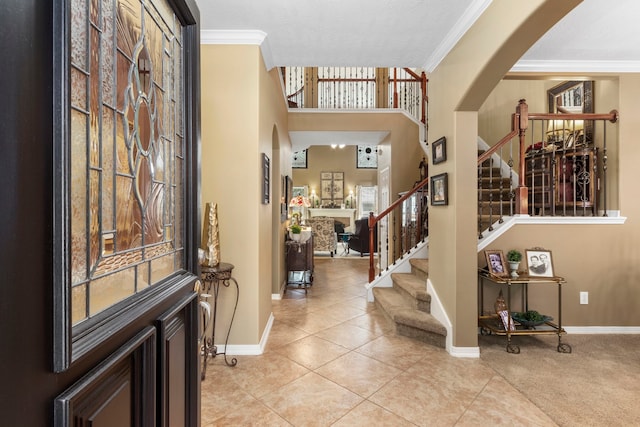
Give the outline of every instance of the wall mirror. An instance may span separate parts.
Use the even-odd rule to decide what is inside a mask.
[[[553,87],[547,91],[548,99],[548,113],[569,114],[594,113],[594,106],[593,89],[594,85],[594,81],[565,81],[558,85]],[[590,144],[593,140],[593,121],[571,120],[563,122],[563,127],[568,128],[571,134],[571,139],[575,141],[575,145]],[[557,128],[557,124],[552,125]]]

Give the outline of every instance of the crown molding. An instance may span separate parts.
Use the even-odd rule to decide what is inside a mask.
[[[201,44],[220,45],[256,45],[260,47],[261,51],[267,70],[273,69],[274,63],[272,54],[266,33],[260,30],[201,30],[200,38]]]
[[[519,72],[540,73],[579,73],[583,74],[588,73],[635,73],[640,72],[640,61],[631,60],[625,61],[618,60],[614,61],[582,60],[520,60],[511,68],[510,72],[515,73]]]
[[[492,0],[476,0],[468,7],[460,18],[447,34],[442,42],[427,59],[423,68],[428,73],[432,72],[455,45],[470,28],[492,2]]]

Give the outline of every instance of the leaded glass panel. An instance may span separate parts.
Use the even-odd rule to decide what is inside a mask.
[[[74,325],[87,319],[166,278],[185,265],[183,248],[184,190],[182,180],[185,164],[183,160],[183,86],[181,33],[182,27],[166,0],[71,0],[71,69],[70,191],[71,253],[71,318]]]

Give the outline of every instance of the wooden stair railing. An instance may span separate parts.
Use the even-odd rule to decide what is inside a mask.
[[[527,186],[525,170],[527,149],[532,148],[533,142],[527,147],[526,140],[526,134],[532,123],[539,121],[544,125],[549,122],[559,120],[564,122],[580,120],[593,123],[594,128],[598,121],[603,122],[618,123],[618,113],[615,109],[608,113],[529,113],[526,100],[520,99],[516,111],[512,116],[512,128],[510,132],[493,146],[479,155],[477,162],[479,170],[478,177],[482,176],[480,170],[483,164],[500,151],[505,145],[509,143],[517,136],[518,142],[516,150],[519,161],[518,166],[518,185],[515,189],[515,214],[530,214],[529,199],[529,190]],[[603,162],[605,162],[603,167],[604,197],[605,204],[604,211],[606,217],[606,182],[607,160],[606,131],[605,127]],[[508,166],[513,167],[510,161]],[[481,232],[478,237],[482,238]]]
[[[405,201],[420,192],[424,194],[428,189],[429,178],[427,177],[423,180],[416,183],[412,189],[396,200],[388,207],[377,216],[370,212],[368,219],[369,235],[369,248],[375,248],[375,228],[379,226],[381,221],[400,209]],[[401,259],[411,250],[400,250],[400,255],[396,258],[397,240],[397,235],[402,233],[398,230],[404,225],[398,223],[392,218],[389,227],[385,236],[378,232],[378,244],[381,248],[383,238],[387,243],[386,249],[387,253],[387,258],[392,257],[394,265],[397,259]],[[425,207],[422,203],[426,203],[423,197],[417,197],[418,202],[415,213],[417,226],[413,229],[415,233],[414,239],[409,239],[417,242],[423,240],[427,237],[423,231],[422,223],[427,219],[424,217]],[[375,273],[374,256],[376,251],[370,249],[369,258],[369,269],[368,280],[370,284],[375,278]],[[392,233],[393,246],[390,252],[388,242],[389,233]],[[383,270],[382,265],[379,270]],[[401,242],[398,242],[402,248]]]

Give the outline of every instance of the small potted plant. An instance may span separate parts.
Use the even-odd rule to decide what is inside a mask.
[[[519,276],[517,272],[519,266],[522,259],[522,254],[519,250],[512,249],[507,252],[507,261],[509,264],[511,271],[511,277],[515,278]]]
[[[299,242],[301,238],[301,233],[302,229],[300,225],[296,224],[292,224],[289,229],[290,234],[290,238],[295,241]]]

